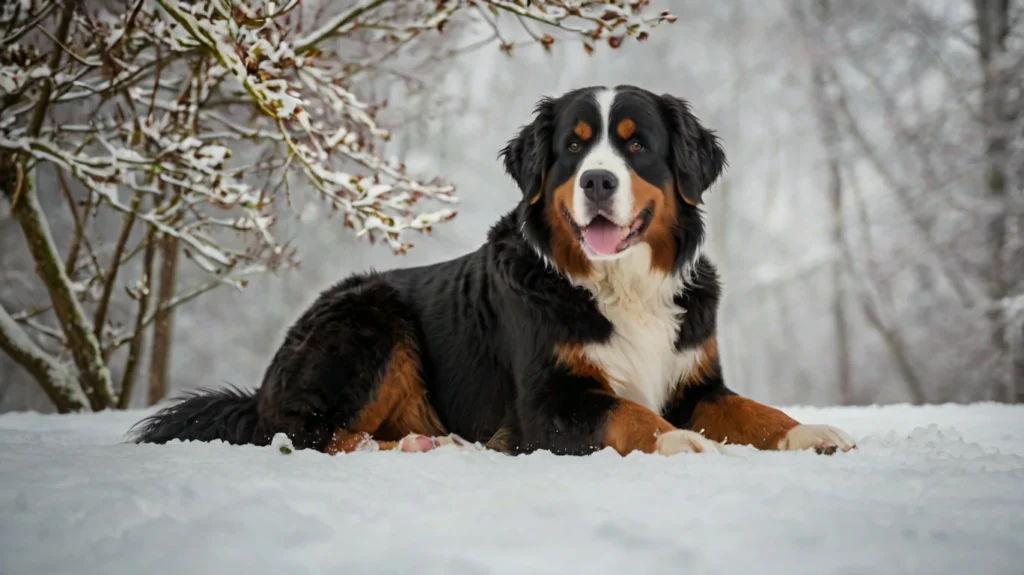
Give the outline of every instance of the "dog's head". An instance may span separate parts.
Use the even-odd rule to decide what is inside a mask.
[[[563,272],[581,278],[589,275],[595,263],[620,258],[636,249],[649,249],[651,270],[670,274],[692,260],[703,239],[703,226],[698,208],[704,191],[718,178],[727,160],[715,134],[702,126],[684,100],[668,95],[660,96],[630,85],[613,88],[585,87],[556,98],[543,98],[536,106],[534,119],[502,150],[506,171],[516,180],[523,194],[518,216],[525,237]]]

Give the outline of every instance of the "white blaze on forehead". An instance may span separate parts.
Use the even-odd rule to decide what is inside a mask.
[[[601,124],[594,132],[596,141],[588,151],[578,169],[574,188],[573,203],[573,212],[578,225],[585,226],[597,215],[596,209],[586,200],[581,183],[581,178],[588,170],[600,169],[610,171],[618,179],[618,187],[613,198],[611,207],[612,213],[608,214],[614,222],[622,226],[630,225],[633,213],[633,197],[629,168],[625,160],[615,149],[610,140],[613,129],[611,125],[611,111],[616,95],[614,89],[605,89],[595,94],[601,120]]]

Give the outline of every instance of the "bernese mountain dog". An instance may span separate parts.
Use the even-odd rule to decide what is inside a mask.
[[[176,439],[267,445],[278,432],[287,434],[295,447],[334,453],[366,449],[424,451],[441,444],[462,441],[513,454],[542,450],[578,456],[609,447],[620,453],[715,452],[725,443],[750,445],[763,450],[813,449],[826,454],[855,447],[851,436],[832,426],[801,424],[780,411],[733,393],[724,383],[715,331],[720,288],[715,267],[701,251],[705,237],[701,196],[721,174],[727,160],[717,136],[698,121],[685,100],[630,86],[581,88],[537,103],[532,121],[500,152],[506,170],[522,191],[522,201],[493,226],[484,245],[472,253],[434,265],[354,275],[325,291],[288,331],[256,392],[227,388],[192,395],[137,424],[135,441],[161,443]]]

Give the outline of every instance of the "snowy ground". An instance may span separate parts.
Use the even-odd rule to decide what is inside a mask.
[[[805,422],[826,422],[842,426],[859,440],[858,451],[829,457],[803,453],[759,453],[735,446],[722,455],[618,456],[608,451],[584,458],[557,457],[544,453],[518,458],[444,448],[427,454],[365,453],[332,457],[310,452],[281,453],[276,449],[205,444],[142,446],[121,443],[124,433],[142,412],[74,416],[0,415],[0,574],[212,574],[510,573],[610,573],[871,574],[1024,574],[1024,408],[994,405],[915,407],[898,406],[860,409],[788,409]]]

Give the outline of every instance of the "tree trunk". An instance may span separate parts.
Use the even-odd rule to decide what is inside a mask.
[[[134,330],[125,365],[118,405],[119,409],[126,409],[130,406],[146,331],[144,324],[152,296],[151,291],[152,286],[153,262],[155,258],[156,246],[156,228],[151,227],[147,236],[143,262],[143,284],[139,294],[138,308]]]
[[[838,371],[838,386],[841,404],[846,405],[854,403],[854,396],[852,382],[852,371],[849,334],[849,324],[845,304],[845,277],[844,260],[837,257],[832,270],[834,290],[832,305],[832,310],[836,348],[836,360]],[[843,236],[842,183],[838,160],[829,159],[829,189],[833,216],[831,240],[837,251],[842,249],[842,244],[845,240]]]
[[[0,190],[10,203],[10,216],[19,224],[36,267],[37,274],[44,283],[73,360],[77,368],[81,390],[87,398],[93,410],[101,410],[113,405],[114,400],[109,371],[103,358],[100,343],[93,335],[93,328],[74,292],[63,261],[59,253],[26,166],[26,158],[19,154],[2,154],[0,158]],[[66,41],[75,12],[77,3],[69,0],[64,2],[53,38],[54,46],[47,62],[50,70],[58,70],[63,54],[62,43]],[[42,84],[27,130],[28,135],[34,137],[39,135],[48,110],[54,84],[52,79],[45,79]],[[54,396],[30,365],[21,364],[34,375],[50,396]],[[11,355],[17,361],[21,355]]]
[[[1016,126],[1017,111],[1012,100],[1015,87],[1012,71],[1007,66],[1006,42],[1010,32],[1010,0],[974,0],[975,18],[978,36],[978,55],[982,73],[981,115],[985,137],[985,155],[986,165],[985,194],[995,207],[1001,208],[986,218],[984,229],[990,253],[987,277],[988,295],[993,304],[988,314],[992,331],[991,337],[1002,367],[997,381],[996,400],[1015,401],[1024,394],[1024,351],[1015,331],[1020,328],[1004,304],[1013,294],[1013,288],[1020,283],[1018,263],[1024,254],[1018,234],[1020,225],[1017,208],[1011,200],[1009,167],[1011,132]]]
[[[161,241],[161,263],[157,297],[156,315],[151,353],[147,399],[147,405],[154,405],[166,396],[168,386],[171,348],[173,339],[173,307],[167,307],[175,296],[178,255],[177,239],[166,235]]]
[[[830,235],[832,245],[837,254],[842,252],[845,240],[843,235],[842,182],[840,160],[837,150],[840,136],[834,107],[828,101],[829,84],[834,73],[814,55],[816,51],[812,49],[807,51],[811,57],[812,93],[815,104],[823,147],[826,153],[827,175],[827,184],[832,216]],[[845,267],[843,258],[836,257],[832,270],[834,290],[831,306],[833,318],[839,396],[842,404],[853,404],[852,372],[849,335],[849,325],[845,304]],[[798,12],[799,21],[805,28],[805,38],[809,29],[819,29],[827,24],[830,12],[829,0],[820,0],[811,7],[814,22],[810,25],[804,16]]]
[[[12,218],[19,224],[36,267],[37,274],[46,287],[55,314],[60,324],[73,360],[77,368],[81,388],[88,400],[92,410],[98,411],[113,405],[113,395],[109,371],[103,358],[99,341],[94,337],[92,325],[77,299],[65,270],[65,264],[58,251],[30,177],[24,171],[24,164],[14,156],[0,157],[0,188],[11,203],[10,211]],[[53,400],[53,394],[38,376],[40,372],[19,361],[41,383]],[[11,355],[17,362],[20,356]],[[63,407],[57,403],[58,410]]]
[[[1015,387],[1015,401],[1018,403],[1024,403],[1024,319],[1018,322],[1017,331],[1017,340],[1014,349],[1013,379]]]

